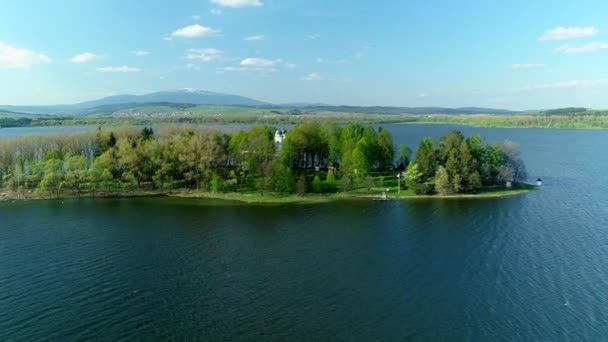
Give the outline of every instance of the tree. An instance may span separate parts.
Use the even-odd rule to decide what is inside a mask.
[[[448,195],[452,193],[452,188],[448,173],[444,167],[443,166],[439,166],[435,178],[435,189],[439,194],[444,195]]]
[[[424,178],[424,174],[420,171],[417,163],[410,163],[406,171],[404,179],[407,187],[413,190],[417,193],[423,188]]]
[[[315,193],[319,193],[322,192],[322,186],[320,177],[317,175],[315,175],[315,176],[312,183],[312,188]]]
[[[153,129],[148,127],[144,127],[141,131],[139,140],[142,142],[149,141],[154,139],[154,133]]]
[[[87,174],[86,165],[86,159],[82,156],[73,156],[68,158],[65,164],[65,184],[71,188],[75,191],[80,195],[81,192],[86,181]]]
[[[378,135],[377,142],[378,140],[379,157],[379,165],[380,169],[385,169],[393,165],[394,157],[394,147],[392,137],[389,131],[380,127],[378,129]]]
[[[418,171],[421,173],[421,181],[425,182],[432,179],[435,175],[439,162],[436,149],[435,149],[433,140],[430,138],[424,138],[421,142],[416,153],[416,162]]]
[[[439,155],[442,163],[445,163],[449,157],[451,151],[459,149],[460,145],[464,141],[464,137],[460,131],[453,130],[448,133],[440,138],[439,147]]]
[[[298,179],[297,183],[296,184],[296,194],[300,196],[303,196],[306,192],[306,181],[304,176],[302,174]]]
[[[501,151],[503,156],[502,165],[510,170],[512,175],[512,181],[519,182],[525,182],[528,176],[526,168],[524,163],[521,159],[519,150],[517,144],[513,142],[509,141],[505,141],[499,145]]]
[[[407,166],[410,160],[412,152],[406,145],[400,143],[399,148],[398,157],[398,161],[399,163],[405,165],[403,166]]]
[[[212,175],[212,176],[210,184],[210,188],[213,193],[217,193],[221,191],[221,184],[222,184],[220,176],[215,172]]]
[[[329,170],[327,173],[326,180],[325,179],[326,188],[330,189],[334,189],[336,186],[336,179],[333,171]]]
[[[357,146],[352,152],[352,167],[351,174],[353,178],[357,184],[361,184],[369,172],[369,164],[367,158],[363,152]]]

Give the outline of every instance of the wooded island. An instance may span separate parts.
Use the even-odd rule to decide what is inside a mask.
[[[231,133],[197,127],[162,127],[155,132],[152,128],[124,128],[69,134],[0,139],[0,183],[5,199],[70,196],[127,196],[135,194],[165,194],[242,199],[248,196],[278,200],[289,197],[346,197],[377,196],[388,190],[390,196],[399,197],[422,195],[455,196],[514,191],[505,189],[506,182],[523,183],[527,177],[524,164],[514,143],[510,142],[487,144],[479,134],[466,138],[459,131],[450,131],[437,142],[427,137],[421,141],[415,153],[403,145],[395,146],[389,130],[354,123],[343,126],[328,122],[305,122],[297,125],[285,132],[268,126],[255,127]]]

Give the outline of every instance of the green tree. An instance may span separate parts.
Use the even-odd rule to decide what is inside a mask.
[[[399,145],[398,159],[399,163],[405,165],[403,166],[407,166],[410,160],[412,152],[406,145],[402,144]]]
[[[362,184],[364,179],[368,176],[369,170],[369,164],[366,156],[363,151],[361,151],[358,146],[352,152],[352,177],[357,184]]]
[[[315,175],[315,176],[312,183],[312,188],[315,193],[319,193],[322,192],[322,185],[320,177],[317,175]]]
[[[337,185],[336,183],[336,179],[333,171],[332,170],[328,170],[325,182],[326,186],[326,188],[330,189],[334,189]]]
[[[436,192],[442,195],[448,195],[452,193],[452,186],[450,181],[449,176],[446,170],[443,166],[439,166],[435,178],[435,188]]]
[[[394,157],[394,146],[391,134],[388,130],[378,127],[378,139],[379,159],[380,169],[386,169],[393,165]]]
[[[421,142],[416,153],[416,157],[415,161],[417,166],[417,170],[421,173],[421,181],[425,182],[432,179],[435,175],[437,168],[439,165],[439,159],[434,144],[433,140],[430,138],[424,138]]]
[[[404,179],[407,187],[415,190],[420,187],[420,185],[424,183],[424,174],[419,170],[418,163],[410,163],[406,171]]]

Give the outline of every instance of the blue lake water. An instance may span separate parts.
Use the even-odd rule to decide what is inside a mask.
[[[287,340],[303,341],[334,340],[567,341],[604,341],[608,335],[608,152],[608,132],[598,131],[486,129],[447,125],[388,125],[396,142],[413,146],[424,136],[437,137],[456,127],[467,134],[482,133],[489,141],[512,140],[519,143],[531,178],[543,177],[544,188],[524,195],[498,199],[457,200],[359,201],[298,205],[246,205],[205,200],[163,199],[101,199],[0,203],[0,340],[223,340],[234,341]]]

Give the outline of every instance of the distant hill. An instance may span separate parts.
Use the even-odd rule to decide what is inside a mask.
[[[472,107],[455,108],[433,107],[403,107],[373,106],[369,107],[359,106],[334,106],[321,103],[313,103],[297,102],[277,105],[238,95],[219,93],[202,90],[183,89],[172,91],[163,91],[140,95],[117,95],[80,103],[63,105],[43,106],[0,106],[0,111],[6,111],[33,114],[68,115],[108,115],[117,111],[147,107],[159,107],[182,110],[199,105],[240,107],[250,107],[259,109],[278,110],[288,112],[308,113],[323,112],[341,112],[363,114],[381,114],[385,115],[398,114],[410,114],[419,115],[442,114],[454,115],[463,114],[512,114],[517,112],[499,109]]]
[[[157,92],[143,95],[121,95],[111,96],[96,100],[67,105],[39,106],[0,106],[0,110],[29,113],[34,114],[78,114],[89,109],[107,106],[125,104],[169,103],[180,104],[207,105],[234,106],[268,106],[272,104],[237,95],[218,93],[203,90],[183,89],[182,90]]]

